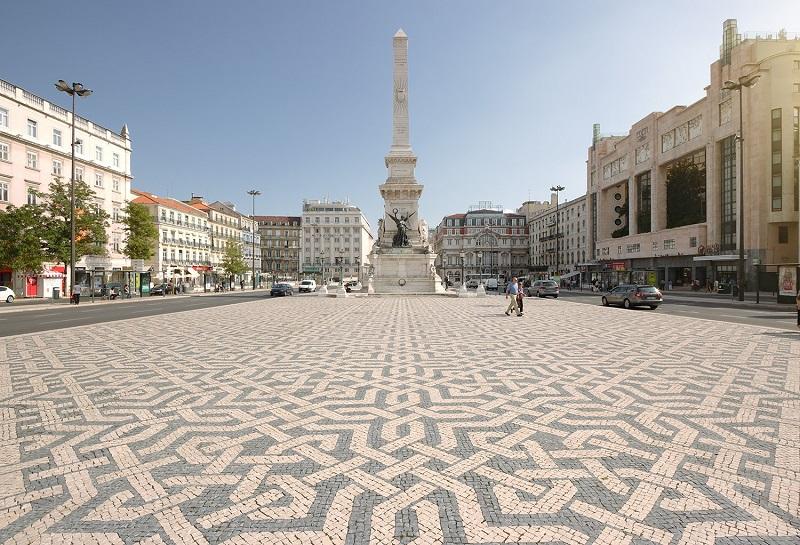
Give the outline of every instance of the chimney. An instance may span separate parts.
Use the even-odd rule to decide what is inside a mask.
[[[551,192],[551,196],[550,203],[551,206],[556,206],[558,196],[556,192]]]
[[[600,124],[596,123],[594,124],[593,125],[593,145],[597,143],[597,142],[600,138]]]
[[[731,51],[735,45],[739,44],[740,38],[738,31],[736,19],[729,19],[724,21],[723,26],[723,33],[721,51],[721,60],[723,65],[729,65],[731,61]]]

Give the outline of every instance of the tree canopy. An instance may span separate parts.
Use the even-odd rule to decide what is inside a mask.
[[[242,275],[249,269],[243,258],[241,244],[237,243],[228,243],[225,248],[225,251],[221,263],[222,268],[230,275]]]
[[[126,234],[124,254],[131,259],[139,259],[146,260],[153,256],[158,239],[158,231],[151,217],[147,208],[143,205],[137,203],[129,202],[124,209],[124,216],[122,220]]]
[[[42,208],[37,205],[27,205],[20,207],[9,206],[5,211],[0,211],[0,263],[15,270],[29,274],[35,274],[41,272],[44,263],[48,258],[43,242],[45,220],[42,214]]]

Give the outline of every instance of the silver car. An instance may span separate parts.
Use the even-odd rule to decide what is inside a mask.
[[[538,280],[533,282],[531,286],[526,289],[527,296],[546,297],[551,296],[558,299],[560,289],[558,285],[554,280]]]
[[[620,305],[628,309],[638,306],[647,306],[654,311],[663,301],[662,293],[654,286],[646,285],[640,285],[626,284],[617,286],[602,296],[601,302],[603,306],[616,305]]]

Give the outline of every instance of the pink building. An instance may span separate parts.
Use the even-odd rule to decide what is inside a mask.
[[[50,183],[56,175],[69,180],[71,173],[71,112],[36,95],[0,79],[0,210],[10,205],[19,206],[36,201],[33,191],[47,192]],[[76,281],[88,290],[94,274],[95,284],[117,280],[132,264],[121,252],[124,245],[124,227],[119,223],[120,213],[130,195],[131,173],[131,143],[126,125],[117,133],[76,115],[76,140],[80,143],[76,148],[76,179],[82,179],[94,189],[96,204],[105,210],[111,217],[105,255],[83,257],[76,265]],[[18,296],[51,296],[53,282],[43,282],[48,277],[65,273],[63,265],[47,267],[42,275],[27,277],[0,264],[0,284],[13,287]],[[64,103],[70,99],[65,94]]]

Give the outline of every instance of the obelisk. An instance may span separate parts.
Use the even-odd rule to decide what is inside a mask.
[[[388,176],[384,184],[378,187],[384,200],[384,215],[379,224],[379,233],[371,257],[371,262],[375,268],[374,287],[376,293],[434,293],[438,291],[437,285],[438,279],[434,269],[435,255],[427,240],[427,230],[419,215],[419,200],[424,187],[416,181],[414,173],[417,159],[410,144],[408,96],[408,38],[401,28],[393,37],[393,109],[392,142],[389,153],[385,158]]]

